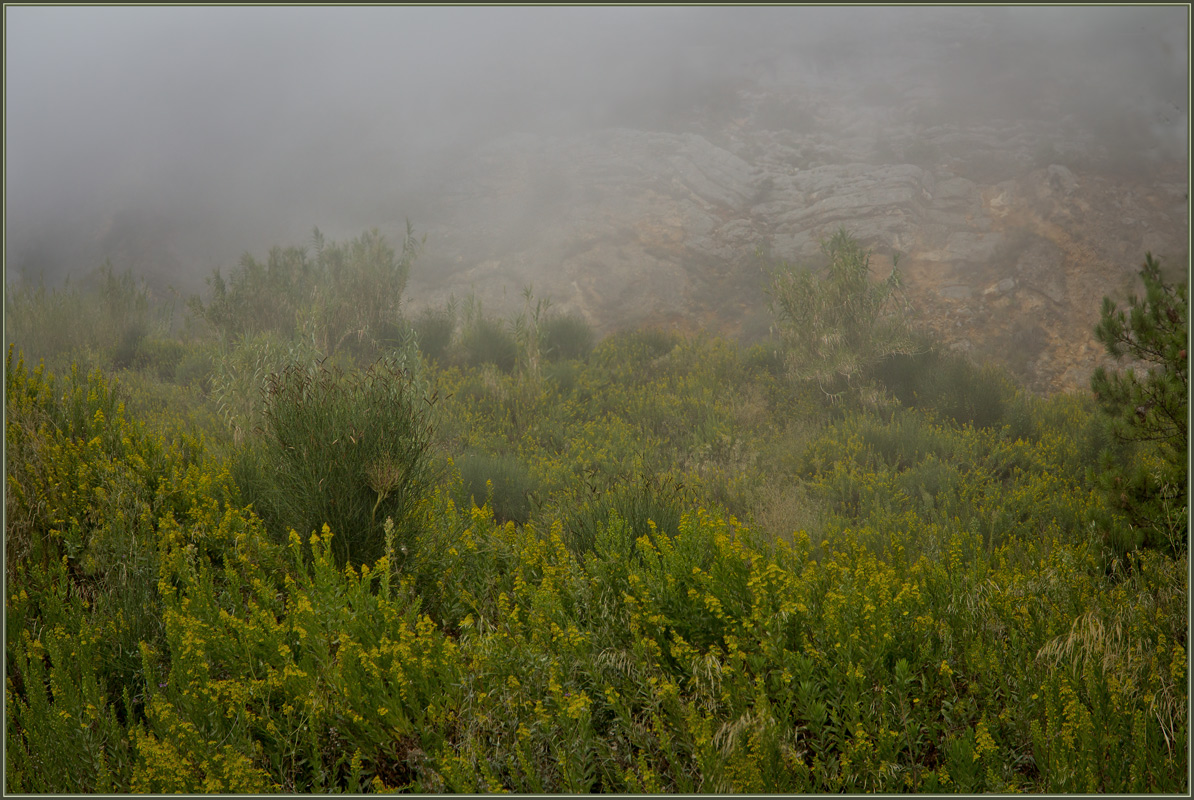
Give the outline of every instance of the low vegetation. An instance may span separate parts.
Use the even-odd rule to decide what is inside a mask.
[[[830,241],[828,275],[776,270],[776,347],[644,328],[596,340],[582,318],[557,315],[528,289],[524,312],[509,321],[486,315],[474,299],[404,319],[400,297],[417,248],[411,236],[398,254],[374,231],[352,242],[276,250],[220,278],[180,322],[131,278],[104,271],[99,287],[17,288],[6,299],[6,791],[13,792],[886,792],[1188,792],[1188,567],[1185,421],[1187,289],[1163,284],[1150,256],[1128,316],[1109,305],[1098,333],[1111,352],[1145,360],[1151,372],[1099,373],[1092,393],[1032,397],[999,370],[944,353],[906,328],[895,275],[872,283],[865,250],[844,231]]]

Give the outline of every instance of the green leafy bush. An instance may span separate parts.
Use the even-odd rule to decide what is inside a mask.
[[[767,373],[777,377],[783,373],[784,362],[778,342],[765,341],[755,343],[748,348],[744,355],[744,363],[748,369],[760,373]]]
[[[680,343],[681,338],[676,332],[653,327],[639,329],[625,330],[613,334],[602,341],[597,349],[598,365],[616,368],[620,363],[628,365],[643,362],[648,363],[667,355]]]
[[[544,371],[544,376],[549,383],[554,386],[558,394],[565,397],[571,395],[576,388],[579,371],[575,364],[567,361],[548,364]]]
[[[139,369],[151,372],[159,381],[172,382],[177,379],[179,366],[188,353],[187,345],[177,339],[154,336],[146,336],[139,341],[134,358],[134,365]]]
[[[210,391],[213,368],[213,355],[204,347],[192,347],[185,352],[179,360],[175,368],[175,380],[179,385],[196,388],[203,392]]]
[[[184,530],[172,526],[163,531],[163,576],[168,645],[173,658],[156,668],[146,699],[146,722],[132,733],[136,756],[129,789],[140,792],[308,792],[381,790],[417,786],[432,792],[444,785],[427,756],[440,753],[459,704],[460,668],[457,647],[391,578],[395,542],[383,542],[381,559],[358,569],[341,567],[330,530],[309,536],[309,546],[291,532],[285,549],[267,544],[255,522],[233,513],[214,524],[241,528],[237,546],[221,563],[188,552]],[[277,560],[277,550],[290,561],[282,587],[259,562]]]
[[[53,593],[52,584],[64,579],[70,581],[68,595],[103,610],[115,623],[100,647],[108,659],[111,689],[138,673],[137,641],[155,639],[161,622],[154,613],[157,558],[153,530],[166,502],[171,472],[186,466],[178,450],[168,450],[143,432],[141,424],[126,420],[123,403],[98,371],[85,376],[75,369],[60,383],[39,370],[29,374],[11,347],[6,362],[7,575],[25,585]]]
[[[39,369],[30,374],[11,348],[6,363],[6,576],[12,592],[7,599],[8,791],[89,792],[127,791],[132,765],[129,731],[142,720],[148,682],[143,650],[160,650],[166,643],[160,594],[158,535],[164,523],[187,525],[190,553],[222,555],[233,543],[207,528],[207,516],[218,516],[234,501],[235,489],[225,472],[211,467],[201,443],[176,424],[163,437],[126,415],[125,397],[97,371],[85,376],[75,367],[61,382]]]

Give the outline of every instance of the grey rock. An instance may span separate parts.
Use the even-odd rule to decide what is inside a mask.
[[[1069,196],[1076,189],[1078,182],[1073,173],[1067,168],[1061,165],[1053,164],[1048,167],[1046,171],[1048,180],[1052,188],[1060,193],[1064,196]]]

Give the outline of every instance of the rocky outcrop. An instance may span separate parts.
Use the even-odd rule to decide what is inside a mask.
[[[920,323],[949,346],[1003,362],[1037,391],[1084,387],[1101,355],[1091,333],[1103,296],[1126,293],[1147,250],[1183,271],[1188,241],[1185,163],[1141,162],[1132,172],[1115,171],[1102,144],[1066,123],[994,119],[926,125],[932,103],[914,93],[843,95],[836,86],[743,86],[729,108],[696,110],[671,130],[610,129],[575,135],[509,137],[479,152],[442,186],[442,212],[426,226],[428,247],[409,288],[417,306],[473,292],[497,313],[515,309],[527,284],[561,308],[581,313],[602,332],[629,325],[661,324],[690,329],[706,327],[749,338],[767,331],[767,266],[781,260],[816,268],[821,239],[843,226],[872,249],[875,272],[889,270],[895,254]]]

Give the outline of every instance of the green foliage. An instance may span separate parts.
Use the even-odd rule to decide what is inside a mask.
[[[228,342],[255,333],[274,331],[288,337],[295,332],[298,312],[306,303],[314,282],[315,265],[311,264],[305,249],[297,247],[273,247],[269,252],[267,261],[263,264],[247,253],[242,257],[238,267],[226,282],[218,269],[208,278],[209,298],[205,304],[199,297],[192,297],[189,302],[190,311]]]
[[[617,368],[613,358],[615,353],[631,357],[634,362],[649,362],[667,355],[680,343],[681,337],[674,332],[655,327],[620,331],[603,340],[599,349],[603,351],[600,355],[601,362],[609,366]]]
[[[43,285],[34,286],[24,283],[5,286],[5,335],[8,342],[17,346],[34,362],[49,360],[55,367],[64,355],[73,353],[76,359],[80,358],[93,341],[94,333],[99,327],[98,307],[68,280],[62,287],[49,290]]]
[[[468,365],[475,368],[490,363],[506,374],[512,372],[516,366],[518,355],[517,341],[500,320],[481,318],[476,320],[463,331],[461,343],[465,351]]]
[[[129,784],[132,762],[129,738],[120,718],[134,705],[132,698],[141,682],[127,683],[122,694],[113,695],[104,678],[110,656],[103,640],[105,632],[90,627],[86,608],[77,602],[71,604],[63,592],[55,599],[69,607],[54,617],[54,626],[35,638],[29,628],[19,629],[7,644],[6,714],[8,721],[6,765],[7,791],[18,793],[109,793]],[[20,622],[29,604],[38,605],[42,597],[31,601],[25,589],[10,602],[10,620]]]
[[[503,373],[512,373],[518,363],[519,347],[515,337],[501,321],[485,315],[480,302],[471,296],[464,308],[460,343],[463,353],[463,362],[470,367],[476,368],[488,364],[494,365]]]
[[[346,243],[326,243],[322,234],[315,228],[312,247],[272,247],[264,265],[247,253],[226,282],[218,270],[208,279],[209,299],[192,298],[189,305],[193,314],[207,323],[229,346],[250,335],[273,334],[287,340],[301,332],[312,338],[318,350],[330,356],[343,347],[368,356],[393,336],[401,320],[400,307],[410,268],[421,246],[409,226],[399,255],[375,228]]]
[[[179,366],[189,351],[188,347],[177,339],[153,336],[145,336],[139,341],[131,359],[129,365],[151,373],[161,382],[172,382],[176,380]]]
[[[5,295],[5,331],[9,343],[16,344],[29,360],[45,360],[51,367],[64,370],[81,357],[92,366],[124,368],[145,366],[147,361],[156,367],[162,356],[156,352],[164,346],[162,340],[169,332],[173,307],[154,300],[143,282],[139,283],[129,270],[118,274],[110,263],[106,262],[75,285],[68,281],[61,286],[47,290],[45,286],[24,284],[7,288]],[[154,339],[147,346],[149,335]]]
[[[783,359],[777,343],[768,341],[754,344],[747,349],[744,355],[744,361],[748,368],[757,373],[769,373],[776,376],[783,374]]]
[[[1123,471],[1104,463],[1103,484],[1118,507],[1127,514],[1134,530],[1112,547],[1120,554],[1129,546],[1186,548],[1188,536],[1188,351],[1188,284],[1170,285],[1163,281],[1159,263],[1148,253],[1140,274],[1145,288],[1145,297],[1129,296],[1127,311],[1119,309],[1111,298],[1105,298],[1096,337],[1116,360],[1126,357],[1147,367],[1142,373],[1130,367],[1125,372],[1110,372],[1100,366],[1092,376],[1091,387],[1114,435],[1124,441],[1140,443],[1140,459]]]
[[[41,591],[60,592],[55,583],[69,582],[69,598],[110,614],[114,624],[102,646],[116,687],[120,676],[131,680],[139,665],[128,660],[138,641],[156,637],[154,578],[157,560],[153,536],[155,521],[169,497],[166,486],[172,471],[186,467],[185,455],[143,435],[140,426],[125,419],[123,404],[98,371],[86,377],[74,369],[62,385],[39,370],[30,375],[11,346],[6,363],[6,573],[21,583]]]
[[[874,363],[853,385],[879,380],[901,403],[866,412],[849,403],[827,411],[815,380],[792,385],[765,346],[749,352],[719,338],[633,330],[604,339],[587,358],[548,364],[550,316],[528,293],[509,373],[445,350],[444,360],[418,358],[401,320],[379,320],[365,339],[343,338],[337,368],[320,360],[336,314],[298,309],[293,331],[251,332],[174,351],[154,326],[138,345],[146,370],[124,373],[118,394],[100,374],[76,370],[58,382],[10,357],[7,367],[6,790],[34,792],[755,792],[1188,792],[1188,563],[1184,548],[1107,551],[1107,538],[1139,531],[1102,487],[1129,467],[1162,470],[1164,450],[1154,443],[1114,441],[1089,396],[1031,397],[999,374],[932,352]],[[222,403],[233,434],[213,425],[214,450],[187,432]],[[162,382],[177,351],[200,388],[209,374],[212,394]],[[398,351],[369,370],[354,365],[376,347]],[[483,317],[475,302],[464,307],[465,329]]]
[[[383,552],[382,524],[392,517],[401,537],[409,537],[412,514],[431,478],[429,452],[431,432],[427,409],[434,400],[423,387],[416,369],[418,363],[409,358],[385,358],[364,371],[345,373],[337,369],[291,366],[268,377],[263,431],[258,442],[259,488],[250,498],[278,537],[292,529],[309,533],[327,524],[337,533],[337,554],[342,562],[357,564],[373,562]]]
[[[191,348],[179,360],[175,368],[175,379],[180,386],[196,388],[201,392],[210,392],[213,367],[213,354],[202,348]]]
[[[314,369],[325,360],[314,342],[306,337],[286,341],[274,334],[255,334],[242,337],[232,344],[221,343],[214,359],[214,368],[210,377],[211,396],[218,412],[232,433],[234,442],[240,443],[250,434],[264,426],[268,383],[271,377],[290,367]]]
[[[518,348],[518,362],[520,382],[520,388],[533,395],[538,389],[541,376],[541,364],[545,343],[545,333],[543,325],[550,305],[550,300],[543,298],[534,298],[532,285],[524,288],[524,310],[512,319],[510,327]]]
[[[827,394],[838,395],[847,388],[864,389],[863,397],[874,394],[874,387],[865,385],[867,371],[890,356],[916,352],[915,343],[909,329],[901,296],[899,272],[894,268],[885,280],[875,283],[870,278],[870,253],[842,228],[821,246],[829,261],[826,277],[820,279],[810,272],[785,265],[774,273],[771,292],[773,312],[785,348],[789,371],[797,380],[815,380]]]
[[[571,512],[563,522],[565,542],[573,553],[580,556],[592,550],[603,532],[610,526],[623,524],[630,535],[652,537],[657,530],[674,535],[687,508],[691,507],[692,496],[679,481],[645,471],[640,473],[615,478],[605,487],[588,485],[586,495],[576,500]]]
[[[959,424],[980,427],[997,427],[1012,420],[1017,412],[1013,401],[1016,391],[1010,377],[994,365],[977,366],[963,355],[927,348],[919,353],[894,355],[877,364],[869,371],[902,405],[935,410],[938,414]]]
[[[575,314],[547,316],[542,325],[544,344],[544,352],[549,361],[572,360],[584,360],[594,348],[594,335],[591,327],[583,318]]]
[[[126,417],[124,400],[98,371],[84,377],[76,367],[61,383],[40,369],[30,374],[11,348],[6,363],[6,577],[11,593],[6,602],[9,790],[45,792],[99,792],[127,790],[132,763],[128,731],[142,716],[148,683],[141,648],[159,648],[166,642],[158,579],[158,533],[164,523],[188,525],[192,551],[223,553],[234,541],[217,539],[203,522],[232,503],[236,492],[226,473],[210,467],[201,441],[180,432],[181,423],[165,438]]]
[[[1127,357],[1150,365],[1150,370],[1141,376],[1131,369],[1124,373],[1109,373],[1100,367],[1092,379],[1092,386],[1103,410],[1114,420],[1114,429],[1119,436],[1129,440],[1158,442],[1173,452],[1183,451],[1187,444],[1188,366],[1188,301],[1186,284],[1170,285],[1162,281],[1159,263],[1149,253],[1140,274],[1145,286],[1145,298],[1130,296],[1126,314],[1109,298],[1104,299],[1101,321],[1094,332],[1110,355],[1117,359]]]
[[[451,302],[441,309],[426,309],[412,322],[420,350],[427,358],[439,361],[443,359],[452,343],[456,325],[455,303]]]
[[[315,321],[322,351],[332,355],[343,344],[349,344],[359,351],[371,353],[370,345],[393,339],[392,330],[401,318],[400,306],[411,266],[421,246],[409,223],[399,255],[375,228],[347,243],[334,243],[324,246],[322,236],[315,230],[317,265],[330,281],[330,286],[321,282],[315,283],[310,313]]]
[[[311,792],[397,789],[412,783],[434,791],[438,779],[423,754],[441,749],[461,681],[456,647],[391,579],[395,547],[388,529],[381,559],[358,570],[339,568],[333,536],[327,528],[309,538],[310,549],[292,531],[285,554],[289,563],[282,587],[259,564],[264,550],[275,561],[278,547],[267,544],[254,521],[229,516],[220,525],[247,526],[237,539],[246,545],[229,552],[223,563],[187,552],[185,531],[177,527],[164,530],[162,576],[168,644],[173,657],[155,673],[147,701],[147,720],[132,735],[137,757],[129,789],[144,792]]]
[[[537,488],[529,472],[516,456],[508,454],[489,454],[469,451],[455,461],[460,473],[465,504],[471,502],[489,506],[498,522],[512,521],[523,525],[529,520],[532,508],[532,496]]]

